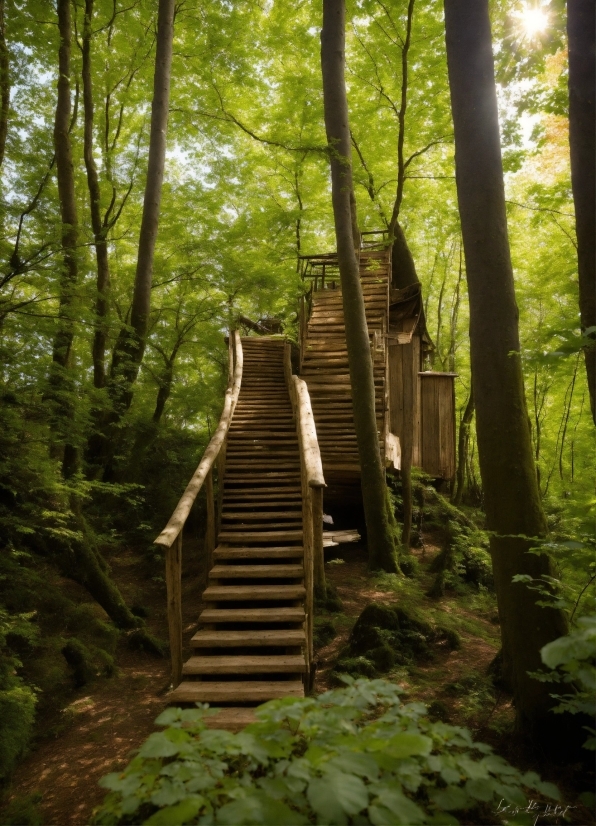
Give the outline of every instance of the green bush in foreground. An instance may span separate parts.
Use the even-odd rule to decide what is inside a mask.
[[[205,728],[206,709],[167,709],[156,721],[167,729],[152,734],[126,769],[103,778],[100,784],[111,791],[95,816],[95,824],[285,824],[458,824],[455,812],[466,811],[467,822],[474,812],[481,817],[473,822],[532,823],[536,815],[522,811],[528,804],[526,793],[558,799],[558,788],[542,781],[535,772],[520,773],[485,744],[474,743],[468,730],[429,720],[424,706],[418,703],[401,704],[399,687],[385,681],[361,679],[315,698],[274,700],[257,709],[258,721],[237,734]]]

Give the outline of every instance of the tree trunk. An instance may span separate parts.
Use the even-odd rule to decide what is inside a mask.
[[[78,234],[74,171],[69,133],[71,122],[71,97],[70,78],[71,32],[70,0],[58,0],[57,7],[60,40],[59,53],[59,74],[57,88],[57,102],[54,129],[54,138],[60,210],[62,226],[61,237],[63,256],[63,268],[60,280],[59,315],[54,339],[47,397],[51,404],[50,424],[52,431],[52,452],[56,457],[62,452],[63,474],[67,479],[75,472],[77,463],[77,452],[70,439],[74,415],[74,386],[70,363],[75,327],[75,304],[78,279],[78,265],[77,254]]]
[[[87,456],[92,475],[96,476],[108,470],[116,441],[118,424],[131,405],[133,389],[144,353],[149,322],[151,288],[155,245],[157,237],[165,159],[170,90],[175,0],[159,0],[156,50],[148,165],[130,321],[121,328],[114,350],[107,387],[113,409],[89,440]]]
[[[5,37],[5,4],[4,0],[0,0],[0,168],[4,159],[8,126],[8,119],[10,103],[10,77],[9,54]]]
[[[578,260],[580,317],[583,331],[596,326],[596,137],[594,125],[596,113],[596,78],[595,35],[596,23],[594,0],[567,0],[567,27],[569,51],[569,131],[572,188],[575,208]],[[596,424],[596,343],[584,350],[592,417]],[[590,337],[596,342],[596,332],[592,330]]]
[[[100,208],[101,196],[98,173],[93,154],[94,107],[91,68],[91,56],[92,24],[94,0],[86,0],[82,48],[82,69],[84,116],[84,154],[90,203],[90,212],[96,252],[97,274],[97,296],[95,306],[95,330],[92,348],[94,387],[103,388],[106,382],[105,355],[107,335],[108,297],[110,277],[107,241],[107,228],[103,225]]]
[[[323,82],[325,122],[330,158],[333,208],[342,293],[349,367],[353,398],[354,420],[359,454],[363,500],[368,538],[370,567],[393,572],[397,571],[394,545],[388,519],[385,477],[381,461],[375,411],[373,368],[359,269],[354,247],[353,226],[353,210],[351,205],[352,181],[350,134],[344,72],[345,30],[345,13],[344,0],[323,0],[323,27],[321,33],[321,59]]]
[[[467,403],[460,422],[458,438],[458,457],[456,473],[456,486],[452,501],[455,506],[461,505],[465,486],[465,480],[470,434],[470,428],[474,413],[474,402],[473,389],[471,388]]]
[[[157,237],[165,159],[167,126],[168,122],[175,0],[159,0],[157,37],[148,166],[133,296],[130,318],[130,324],[122,327],[115,350],[112,371],[121,414],[129,408],[132,397],[132,386],[136,379],[144,352],[146,335],[148,329],[154,253]]]
[[[549,712],[556,703],[550,696],[553,686],[530,678],[528,672],[541,668],[540,647],[567,632],[562,612],[536,605],[537,596],[523,584],[511,582],[518,573],[540,578],[553,572],[548,556],[528,553],[545,536],[546,526],[537,485],[521,366],[517,310],[507,230],[503,177],[488,0],[445,0],[447,58],[455,134],[456,180],[469,291],[471,363],[477,422],[477,438],[488,528],[491,533],[491,550],[501,625],[506,674],[511,677],[519,727],[531,736],[550,733],[556,721]]]

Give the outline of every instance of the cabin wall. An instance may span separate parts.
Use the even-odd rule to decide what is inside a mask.
[[[389,344],[389,430],[400,438],[402,457],[412,448],[412,465],[419,465],[421,461],[421,414],[419,373],[422,367],[420,337],[416,335],[412,336],[411,342],[407,344],[399,344],[390,331]]]
[[[455,418],[454,375],[446,373],[420,373],[419,380],[421,391],[421,440],[422,450],[421,465],[424,471],[434,477],[450,480],[454,477],[456,464],[455,441]]]

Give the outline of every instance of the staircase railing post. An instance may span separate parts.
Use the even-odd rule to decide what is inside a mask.
[[[206,501],[206,527],[204,547],[204,551],[206,559],[207,571],[211,568],[213,552],[215,548],[216,534],[215,509],[213,475],[213,468],[211,468],[205,479]]]
[[[313,571],[314,587],[315,593],[324,595],[326,591],[326,585],[324,563],[323,534],[323,487],[311,487],[312,532],[313,540]]]
[[[182,675],[182,610],[181,587],[182,543],[182,529],[173,543],[166,551],[166,580],[169,635],[172,673],[170,679],[174,689],[179,685]]]

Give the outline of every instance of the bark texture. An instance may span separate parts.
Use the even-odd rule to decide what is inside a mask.
[[[375,413],[373,368],[358,261],[355,253],[353,229],[351,149],[347,99],[345,84],[345,15],[344,0],[323,0],[323,27],[321,33],[321,58],[323,82],[325,121],[331,168],[332,198],[342,292],[349,367],[353,398],[354,419],[360,460],[363,500],[368,538],[369,562],[372,568],[397,572],[394,544],[388,520],[385,477],[381,461]]]
[[[524,585],[511,582],[516,573],[539,577],[552,574],[548,556],[527,553],[537,542],[526,537],[544,537],[546,529],[536,478],[519,351],[518,318],[507,229],[501,153],[488,0],[445,0],[447,58],[455,134],[457,188],[469,291],[471,358],[474,397],[476,406],[478,448],[488,527],[492,533],[491,549],[502,633],[505,670],[513,685],[518,725],[530,736],[551,732],[556,721],[549,711],[555,703],[550,696],[553,686],[529,678],[528,671],[540,669],[540,647],[567,632],[562,612],[537,606],[537,596]]]
[[[595,46],[596,12],[593,0],[567,0],[567,26],[569,53],[569,112],[570,150],[572,189],[575,207],[578,261],[580,312],[582,332],[596,325],[596,105],[596,69]],[[596,343],[584,350],[592,416],[596,424]],[[589,336],[596,342],[596,331]]]
[[[98,174],[93,152],[94,108],[91,67],[92,25],[94,0],[86,0],[82,47],[82,69],[84,120],[84,156],[89,194],[91,219],[96,253],[97,277],[97,296],[95,306],[95,330],[92,348],[94,387],[103,388],[106,382],[105,357],[107,335],[108,297],[110,282],[110,275],[107,242],[107,228],[102,221],[100,208],[101,194]]]
[[[458,442],[458,455],[455,482],[455,489],[452,500],[454,505],[459,506],[462,502],[465,485],[465,475],[468,458],[470,431],[474,413],[474,398],[472,387],[459,425]]]
[[[53,344],[52,363],[50,370],[48,399],[52,407],[50,418],[53,440],[52,450],[55,456],[63,455],[63,473],[67,478],[75,472],[77,460],[77,452],[68,436],[72,434],[72,422],[74,418],[74,386],[71,373],[71,353],[75,330],[75,306],[78,277],[78,262],[77,258],[78,228],[74,172],[70,139],[71,109],[70,62],[71,54],[71,25],[70,0],[58,0],[57,7],[60,40],[59,53],[59,72],[57,88],[57,102],[54,127],[54,139],[58,189],[62,227],[61,234],[63,261],[59,290],[59,315]]]
[[[4,159],[8,126],[8,121],[10,102],[10,77],[9,54],[6,42],[5,29],[5,4],[4,0],[0,0],[0,168]]]

